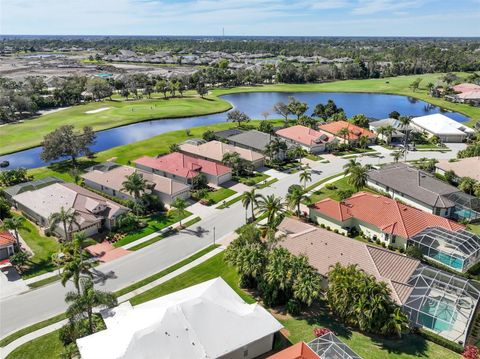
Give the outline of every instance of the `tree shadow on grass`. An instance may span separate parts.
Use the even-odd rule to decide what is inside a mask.
[[[339,321],[329,310],[325,302],[321,301],[313,305],[306,311],[303,314],[299,319],[304,319],[311,326],[325,327],[333,331],[337,335],[347,339],[351,338],[352,334],[352,330]]]
[[[393,338],[387,338],[369,335],[367,335],[380,349],[385,351],[390,354],[406,354],[411,355],[417,357],[427,357],[429,356],[427,352],[428,347],[428,343],[426,339],[418,335],[412,334],[403,335],[401,339]]]
[[[50,258],[46,259],[42,259],[33,261],[29,261],[30,264],[28,269],[27,270],[23,272],[23,276],[27,276],[34,273],[36,274],[40,274],[56,270],[57,268],[52,262]]]
[[[73,168],[72,162],[69,160],[64,160],[66,161],[62,161],[50,164],[47,168],[53,171],[61,173],[69,173]],[[91,159],[83,159],[81,160],[77,160],[77,169],[83,171],[87,168],[97,164],[99,164],[99,162]]]

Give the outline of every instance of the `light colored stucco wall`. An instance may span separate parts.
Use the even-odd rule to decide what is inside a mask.
[[[269,351],[273,348],[274,334],[270,334],[270,335],[255,341],[245,346],[225,355],[219,357],[218,359],[252,359],[258,357],[263,354]]]

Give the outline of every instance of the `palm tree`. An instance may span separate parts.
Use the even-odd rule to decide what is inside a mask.
[[[185,216],[187,204],[186,200],[180,197],[178,197],[171,203],[171,207],[175,208],[178,212],[180,216],[179,225],[181,228],[182,226],[182,224],[181,219]]]
[[[258,200],[261,196],[262,195],[256,193],[255,188],[250,191],[245,192],[243,197],[242,199],[242,203],[247,213],[248,207],[251,207],[252,219],[254,222],[255,220],[255,208],[258,204]]]
[[[398,120],[401,124],[401,128],[403,129],[405,134],[404,139],[404,150],[405,162],[406,160],[408,151],[409,135],[409,128],[411,121],[411,117],[407,116],[400,116]]]
[[[134,172],[126,177],[126,181],[122,182],[122,186],[121,190],[126,192],[133,196],[135,202],[139,201],[138,200],[145,191],[147,187],[147,181],[143,177],[143,175],[137,172]],[[136,210],[138,216],[138,207]]]
[[[470,195],[474,194],[475,190],[475,187],[477,183],[473,178],[467,177],[463,177],[460,181],[459,185],[459,189]]]
[[[386,132],[386,126],[381,126],[376,129],[377,136],[378,137],[376,138],[381,137],[382,141],[383,140]]]
[[[52,213],[49,218],[49,228],[51,232],[55,232],[55,227],[61,223],[63,227],[64,232],[66,241],[68,241],[70,237],[70,233],[72,230],[73,223],[79,228],[79,224],[76,219],[76,213],[75,209],[71,208],[67,210],[62,206],[59,212]]]
[[[358,140],[358,145],[360,148],[364,148],[364,150],[367,146],[368,142],[369,139],[368,136],[360,136]]]
[[[399,160],[402,155],[401,151],[395,151],[389,154],[392,156],[395,163],[398,163]]]
[[[387,137],[387,144],[390,144],[392,139],[392,136],[395,132],[395,128],[393,126],[389,125],[388,124],[385,128],[385,134]]]
[[[88,319],[88,323],[90,334],[94,332],[93,319],[93,309],[98,307],[103,308],[111,308],[117,305],[117,298],[113,293],[96,290],[94,287],[93,281],[89,278],[82,278],[80,281],[80,292],[68,292],[66,295],[65,300],[69,306],[66,312],[68,317],[72,319],[77,318],[82,318],[86,317]]]
[[[405,314],[402,312],[400,307],[395,307],[389,316],[386,322],[382,328],[384,334],[396,335],[400,338],[404,331],[408,330],[408,319]]]
[[[63,270],[61,274],[61,282],[64,287],[69,280],[72,280],[78,293],[80,293],[80,278],[84,275],[92,278],[92,274],[90,271],[93,266],[91,262],[84,260],[85,254],[83,247],[84,242],[88,238],[82,233],[78,233],[74,235],[73,240],[65,243],[62,247],[63,258],[61,259],[63,266],[62,265]]]
[[[267,214],[267,222],[268,220],[267,226],[271,228],[276,228],[278,225],[279,219],[284,212],[284,205],[282,202],[281,198],[274,195],[270,195],[266,196],[266,197],[262,195],[258,203],[258,208]]]
[[[291,191],[288,191],[286,198],[287,203],[289,208],[293,210],[294,209],[296,209],[297,215],[299,218],[300,216],[301,211],[300,210],[300,206],[302,202],[308,200],[309,198],[306,194],[304,190],[301,190],[300,187],[299,187]]]
[[[21,247],[19,234],[18,231],[25,228],[25,218],[20,216],[15,216],[13,217],[4,219],[2,227],[2,229],[10,231],[13,231],[17,244],[19,251]]]
[[[356,191],[358,191],[365,186],[368,179],[368,173],[369,167],[365,166],[360,166],[353,168],[350,173],[350,176],[348,180],[349,184],[350,184],[354,187]]]
[[[308,169],[306,169],[300,173],[299,177],[300,181],[304,183],[304,189],[306,189],[307,182],[309,182],[312,180],[311,171]]]
[[[345,176],[346,175],[349,175],[354,169],[362,165],[354,159],[350,159],[347,164],[346,163],[343,167]]]
[[[348,128],[346,127],[342,128],[337,132],[337,134],[338,136],[344,139],[344,143],[348,143],[348,139],[350,132]]]

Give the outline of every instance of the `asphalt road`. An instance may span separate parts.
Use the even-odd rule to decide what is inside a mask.
[[[213,230],[214,226],[217,240],[231,233],[245,222],[245,212],[240,201],[227,208],[203,219],[190,229],[183,230],[179,233],[111,262],[97,266],[95,280],[98,288],[104,290],[115,291],[120,289],[158,272],[191,255],[201,249],[213,243]],[[18,295],[6,298],[0,301],[0,338],[21,328],[49,318],[65,311],[66,307],[64,300],[65,293],[74,287],[70,284],[64,287],[58,282]],[[331,162],[327,164],[317,163],[311,165],[312,171],[312,183],[341,172],[346,160],[328,156]],[[281,179],[270,187],[257,191],[262,194],[273,194],[284,197],[290,185],[299,184],[299,177],[298,172]],[[409,154],[408,160],[424,157],[431,158],[450,158],[455,157],[457,150],[464,147],[460,145],[452,145],[454,151],[443,154],[436,152],[413,152]],[[369,163],[374,165],[384,162],[391,162],[392,158],[382,147],[381,151],[385,153],[384,158],[363,157],[358,160],[363,164]],[[193,231],[199,226],[203,229],[203,233],[200,237]]]

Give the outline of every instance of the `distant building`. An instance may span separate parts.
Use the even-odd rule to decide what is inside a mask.
[[[348,130],[348,136],[346,136],[347,143],[356,143],[362,137],[368,137],[368,143],[371,144],[375,142],[376,136],[373,132],[364,128],[355,125],[346,121],[332,121],[319,126],[318,125],[319,130],[325,131],[338,137],[344,140],[342,136],[338,135],[340,131],[345,128]]]
[[[233,135],[227,138],[228,142],[236,146],[248,149],[267,155],[267,147],[275,136],[260,131],[254,130],[249,130],[251,131],[246,131],[239,134]],[[280,151],[277,155],[277,159],[283,159],[286,155],[286,151]],[[287,148],[290,147],[286,142],[282,140],[287,146]]]
[[[380,135],[379,129],[383,127],[391,126],[394,130],[391,136],[390,141],[394,143],[398,143],[403,141],[405,136],[405,132],[411,132],[412,130],[411,126],[403,126],[399,120],[392,118],[389,118],[380,120],[376,121],[369,122],[369,129],[376,134],[377,134],[380,139],[385,141],[389,140],[386,135]]]
[[[0,260],[8,259],[14,252],[14,246],[16,242],[16,240],[14,236],[8,231],[0,231]],[[1,225],[1,220],[0,223]]]
[[[288,144],[300,146],[310,153],[321,153],[327,151],[329,146],[338,142],[338,138],[333,135],[323,131],[319,131],[300,125],[297,125],[289,127],[283,128],[276,131],[276,135],[283,138],[288,141]]]
[[[469,137],[474,134],[475,131],[471,128],[456,121],[442,114],[433,114],[428,116],[415,117],[411,119],[411,126],[417,130],[425,134],[429,137],[437,136],[443,143],[460,143],[464,141]]]
[[[464,158],[452,161],[444,160],[439,160],[435,165],[436,169],[436,173],[443,175],[448,171],[453,171],[458,180],[463,177],[468,177],[480,182],[480,156]]]
[[[179,358],[222,358],[226,359],[243,358],[247,359],[259,357],[273,348],[274,334],[284,327],[267,311],[258,304],[247,304],[221,277],[166,295],[134,307],[128,301],[111,310],[102,312],[107,329],[77,340],[77,344],[82,359]]]

